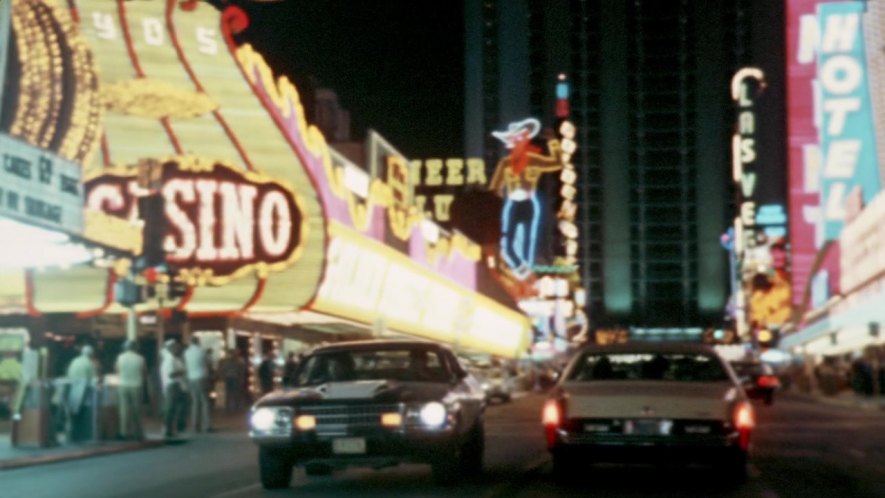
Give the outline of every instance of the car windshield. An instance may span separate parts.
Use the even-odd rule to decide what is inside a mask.
[[[736,374],[740,376],[748,376],[771,375],[773,372],[769,365],[760,363],[732,363],[732,366]]]
[[[295,386],[306,386],[332,382],[375,380],[387,380],[433,382],[448,382],[451,376],[443,358],[438,352],[429,349],[400,349],[364,350],[324,352],[312,355],[303,361],[295,379]]]
[[[730,379],[720,362],[715,356],[693,353],[588,353],[579,358],[572,369],[567,380],[574,381],[635,380],[661,380],[698,382],[721,381]]]

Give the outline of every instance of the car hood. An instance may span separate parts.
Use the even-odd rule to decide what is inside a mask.
[[[647,417],[681,419],[730,419],[731,406],[740,395],[739,390],[729,382],[614,381],[600,381],[598,382],[577,382],[565,383],[561,388],[567,395],[566,413],[569,418],[638,418]]]
[[[370,380],[366,381],[330,382],[318,385],[273,392],[265,396],[258,401],[257,406],[285,406],[318,401],[345,401],[387,403],[410,402],[423,402],[443,399],[448,392],[449,386],[443,383],[413,382],[405,382],[390,380]]]

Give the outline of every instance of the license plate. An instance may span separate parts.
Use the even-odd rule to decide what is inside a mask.
[[[338,439],[333,439],[332,444],[333,453],[340,454],[364,454],[366,451],[366,443],[364,438],[336,438]]]
[[[670,435],[673,425],[672,420],[660,419],[640,419],[624,421],[624,433],[638,435]]]

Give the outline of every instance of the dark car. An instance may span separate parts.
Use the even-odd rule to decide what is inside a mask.
[[[320,475],[349,466],[366,466],[378,469],[406,462],[431,464],[435,481],[445,483],[481,471],[484,447],[483,413],[485,408],[484,393],[474,378],[464,370],[450,349],[438,344],[415,341],[362,341],[335,344],[314,349],[301,360],[291,389],[268,394],[256,403],[250,413],[250,437],[259,447],[260,477],[264,488],[281,488],[290,485],[293,466],[303,466],[308,475]]]
[[[754,361],[735,361],[730,364],[741,381],[749,397],[756,399],[762,399],[766,405],[772,405],[774,398],[774,394],[780,387],[780,382],[771,366],[765,363]]]
[[[583,475],[583,466],[598,463],[698,463],[714,466],[728,481],[740,481],[745,478],[750,438],[754,425],[753,410],[729,365],[710,348],[699,344],[631,343],[617,345],[585,347],[574,356],[550,394],[542,415],[548,448],[552,455],[554,475],[568,479]]]

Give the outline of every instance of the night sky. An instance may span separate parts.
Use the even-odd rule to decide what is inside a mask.
[[[353,138],[362,139],[367,128],[375,129],[409,158],[463,156],[463,117],[464,53],[463,8],[460,1],[406,0],[288,0],[268,3],[240,0],[238,4],[250,14],[251,24],[242,37],[263,53],[276,73],[288,75],[298,87],[313,84],[332,89],[338,94],[341,105],[351,112]]]

